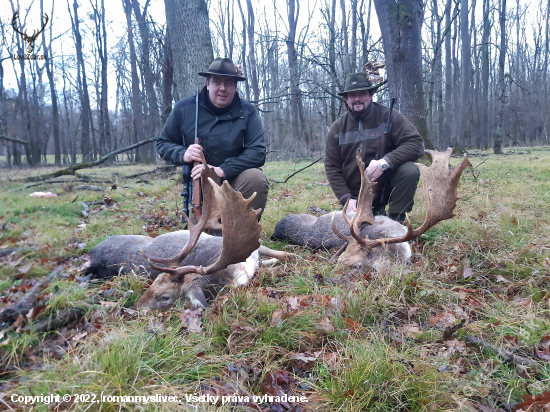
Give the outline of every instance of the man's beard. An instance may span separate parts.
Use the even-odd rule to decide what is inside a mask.
[[[362,107],[362,109],[358,111],[353,107],[356,105],[352,105],[350,108],[351,114],[355,117],[360,117],[365,113],[366,109],[366,105],[363,103],[361,107]]]

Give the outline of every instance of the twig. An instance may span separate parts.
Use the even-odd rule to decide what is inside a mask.
[[[272,179],[267,179],[270,181],[276,183],[287,183],[288,180],[297,174],[306,169],[310,167],[325,158],[321,157],[320,158],[316,160],[308,165],[302,168],[288,176],[284,181],[279,181]]]
[[[59,170],[59,171],[44,175],[26,178],[24,181],[29,182],[45,180],[51,178],[67,175],[75,175],[77,170],[93,167],[103,163],[110,158],[116,156],[116,155],[136,148],[149,143],[156,141],[157,137],[155,136],[150,138],[129,146],[112,152],[103,156],[99,159],[92,162],[76,164],[65,169]]]
[[[465,336],[464,341],[475,344],[485,349],[490,350],[503,359],[504,361],[512,363],[518,366],[524,366],[537,367],[540,365],[538,363],[529,359],[516,355],[510,351],[496,346],[489,343],[477,337],[473,336]]]
[[[167,171],[171,171],[171,169],[175,169],[178,167],[173,165],[169,165],[169,166],[156,167],[155,169],[151,171],[143,172],[127,176],[120,175],[119,176],[117,172],[118,177],[127,179],[134,178],[144,175],[149,174],[155,173],[158,171],[163,171],[163,170]]]

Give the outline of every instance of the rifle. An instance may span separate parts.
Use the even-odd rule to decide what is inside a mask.
[[[385,148],[387,136],[389,132],[390,128],[390,121],[393,107],[398,98],[391,98],[388,118],[385,131],[382,136],[377,145],[377,151],[376,155],[375,160],[379,160],[384,157],[385,153]],[[379,206],[385,205],[386,201],[387,193],[387,182],[388,174],[384,172],[381,177],[380,181],[378,183],[378,202]]]
[[[190,197],[192,200],[192,208],[197,221],[200,217],[201,212],[200,209],[200,179],[194,180],[191,186],[191,165],[185,164],[182,168],[182,176],[183,190],[181,194],[183,198],[183,210],[184,216],[182,216],[182,223],[187,223],[185,217],[185,216],[189,216],[189,206],[188,208]],[[199,91],[195,90],[195,97],[196,109],[195,116],[196,114],[195,123],[195,144],[199,144],[198,133],[198,103]],[[194,166],[200,162],[194,162]]]
[[[198,221],[201,215],[201,204],[202,206],[201,197],[201,192],[200,179],[195,179],[197,180],[193,180],[192,193],[192,207],[195,218]],[[200,91],[196,90],[195,95],[196,110],[195,111],[195,138],[194,143],[199,145],[198,130],[198,118],[199,96],[199,92]],[[201,163],[195,160],[193,167]]]

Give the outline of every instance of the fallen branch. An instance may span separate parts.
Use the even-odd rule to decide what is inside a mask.
[[[463,341],[467,342],[472,343],[477,345],[484,349],[487,349],[493,352],[505,361],[520,366],[538,367],[540,365],[534,361],[527,358],[516,355],[510,351],[496,346],[489,343],[481,339],[474,336],[466,336]]]
[[[156,173],[159,171],[166,171],[164,172],[174,171],[178,167],[173,165],[168,165],[170,166],[165,166],[157,167],[153,170],[151,171],[143,172],[127,176],[119,175],[117,172],[117,176],[121,178],[127,179],[134,178],[144,175],[149,174]]]
[[[273,179],[267,179],[270,181],[276,183],[287,183],[288,180],[297,174],[306,169],[310,167],[325,158],[321,157],[308,165],[297,171],[288,176],[284,181],[277,181]]]
[[[0,139],[9,141],[22,144],[24,145],[28,145],[29,143],[28,141],[16,138],[9,137],[4,135],[0,135]]]
[[[27,292],[23,298],[14,304],[4,309],[0,312],[0,322],[13,323],[18,317],[20,315],[26,316],[33,307],[36,299],[54,277],[58,275],[62,270],[64,266],[59,266],[46,277],[43,278],[39,281]]]
[[[155,136],[132,145],[112,152],[103,156],[97,160],[92,162],[82,163],[73,165],[68,168],[60,170],[59,171],[44,175],[26,178],[24,181],[29,182],[34,182],[67,175],[76,175],[76,171],[79,170],[96,166],[103,163],[110,158],[115,156],[121,153],[134,149],[143,145],[156,141],[157,137]]]
[[[31,329],[37,332],[48,332],[53,330],[57,330],[74,323],[78,322],[84,315],[86,311],[84,309],[76,308],[70,308],[72,309],[61,310],[54,314],[42,320],[38,321],[30,326],[30,330]]]

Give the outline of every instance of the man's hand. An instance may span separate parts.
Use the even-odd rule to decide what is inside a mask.
[[[385,159],[382,159],[378,160],[372,160],[369,164],[366,170],[367,174],[367,176],[370,180],[372,182],[376,181],[382,174],[384,170],[383,171],[382,166],[383,164],[387,165],[388,164]]]
[[[187,149],[183,157],[183,161],[187,163],[190,163],[195,161],[202,162],[200,154],[203,150],[202,146],[198,144],[191,144]]]
[[[201,163],[193,167],[191,174],[192,179],[195,180],[200,179],[202,173],[204,169],[204,165]],[[216,174],[222,179],[226,177],[224,171],[219,167],[213,167]],[[213,166],[207,165],[211,167]]]
[[[352,199],[350,198],[348,203],[347,212],[356,212],[357,210],[357,201],[356,199]]]

